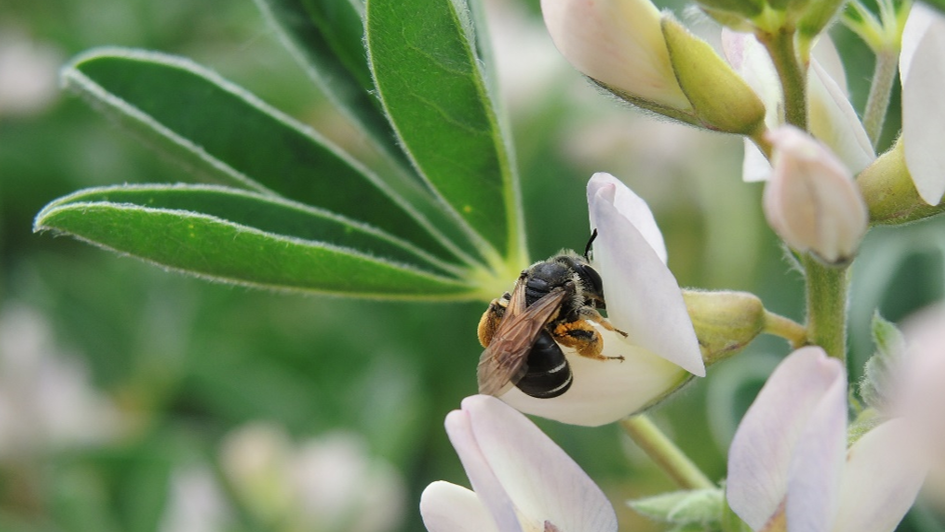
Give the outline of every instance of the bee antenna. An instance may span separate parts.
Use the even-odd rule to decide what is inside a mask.
[[[594,241],[598,235],[598,231],[595,227],[592,232],[592,233],[585,247],[584,253],[583,255],[586,260],[590,263],[590,257],[589,257],[591,250],[592,245]]]

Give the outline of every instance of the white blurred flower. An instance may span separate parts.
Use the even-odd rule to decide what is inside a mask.
[[[911,10],[903,31],[900,59],[900,77],[902,89],[902,139],[907,167],[920,197],[929,205],[938,205],[945,193],[945,150],[942,146],[942,140],[945,136],[945,101],[940,90],[945,83],[945,17],[935,9],[916,1]]]
[[[434,482],[425,489],[421,497],[420,510],[428,532],[605,532],[617,530],[616,514],[607,498],[580,467],[523,415],[490,396],[478,395],[464,399],[461,410],[452,411],[446,418],[446,429],[473,487],[473,491],[444,481]]]
[[[119,411],[110,400],[91,386],[86,370],[76,358],[61,356],[61,352],[53,343],[47,324],[40,314],[26,308],[9,306],[0,312],[0,459],[11,459],[27,454],[73,446],[103,443],[118,435],[122,420]]]
[[[799,252],[812,252],[827,263],[842,263],[852,258],[868,227],[868,211],[850,172],[831,152],[828,148],[793,126],[783,126],[767,133],[767,137],[773,146],[773,174],[764,191],[763,205],[766,218],[773,229],[786,243]]]
[[[589,181],[587,190],[592,230],[597,229],[592,264],[602,278],[609,320],[615,328],[626,333],[626,337],[592,323],[603,338],[603,356],[624,356],[622,361],[602,361],[582,357],[569,348],[563,348],[573,374],[573,382],[568,391],[558,397],[538,399],[513,388],[500,398],[523,412],[577,425],[595,426],[613,422],[637,412],[661,399],[693,376],[705,376],[705,368],[694,329],[675,278],[666,265],[666,251],[662,236],[646,203],[622,183],[609,174],[597,173]]]
[[[677,82],[660,25],[660,11],[648,0],[542,0],[541,5],[546,26],[559,51],[576,68],[587,76],[605,86],[634,98],[678,110],[691,110],[690,103]]]
[[[222,448],[222,465],[238,496],[249,509],[266,522],[291,523],[299,530],[316,530],[328,532],[380,532],[397,529],[402,521],[405,493],[402,479],[394,468],[379,458],[370,456],[363,439],[352,433],[333,433],[295,445],[282,430],[263,424],[251,424],[227,435]]]
[[[55,99],[59,91],[58,80],[58,71],[62,61],[61,54],[50,45],[31,41],[14,28],[0,28],[0,116],[9,115],[28,115],[42,111]]]
[[[170,491],[164,515],[159,526],[160,532],[223,532],[231,521],[231,511],[227,506],[225,496],[208,467],[197,467],[173,472],[170,481]]]
[[[926,473],[927,463],[924,448],[916,437],[913,425],[903,418],[889,420],[874,428],[847,450],[847,382],[844,369],[838,360],[828,358],[820,347],[806,347],[793,352],[774,371],[744,417],[734,437],[729,454],[729,471],[726,485],[728,504],[753,530],[800,532],[888,532],[893,530],[913,503]]]

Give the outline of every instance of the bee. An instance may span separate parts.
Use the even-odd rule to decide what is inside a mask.
[[[545,261],[537,262],[521,273],[512,291],[492,301],[480,320],[478,331],[480,342],[485,348],[478,365],[477,374],[480,393],[499,396],[514,385],[528,395],[538,398],[552,398],[566,393],[573,381],[573,375],[561,346],[574,348],[579,355],[598,360],[623,360],[623,356],[611,357],[602,355],[603,341],[597,330],[590,322],[598,323],[606,329],[620,333],[598,311],[605,308],[602,280],[586,259],[571,251],[563,251]]]

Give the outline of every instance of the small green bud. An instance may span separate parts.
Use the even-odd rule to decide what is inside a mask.
[[[915,221],[945,212],[945,203],[934,206],[928,204],[920,197],[906,164],[904,147],[901,137],[892,148],[878,158],[857,176],[856,182],[868,207],[871,224],[896,225]]]
[[[744,348],[756,337],[763,332],[765,325],[765,310],[760,298],[747,292],[724,291],[711,292],[683,290],[683,297],[698,339],[705,363],[709,365],[729,357]]]
[[[865,363],[864,374],[859,384],[860,396],[867,405],[878,410],[884,410],[894,384],[895,378],[893,373],[899,364],[899,360],[905,350],[905,341],[902,334],[894,324],[886,320],[876,312],[873,317],[871,325],[873,340],[876,345],[876,353]]]
[[[801,16],[797,24],[798,35],[800,39],[808,42],[812,42],[816,36],[820,34],[838,14],[841,8],[845,4],[845,0],[822,0],[811,2]]]
[[[762,102],[750,87],[709,44],[692,34],[670,14],[664,13],[661,19],[661,25],[674,73],[679,84],[693,108],[697,117],[710,129],[731,133],[750,134],[764,126],[765,108]]]

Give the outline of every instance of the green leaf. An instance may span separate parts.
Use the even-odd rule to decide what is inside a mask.
[[[513,260],[524,257],[517,183],[513,170],[510,150],[500,128],[496,112],[476,54],[475,38],[467,7],[462,0],[367,0],[367,40],[373,74],[380,97],[399,137],[415,165],[456,214],[496,252]]]
[[[466,257],[426,218],[393,193],[386,184],[315,132],[261,101],[250,93],[187,59],[150,52],[120,49],[105,49],[83,54],[64,70],[63,79],[68,87],[89,99],[94,106],[200,174],[268,194],[276,194],[325,209],[388,231],[396,236],[415,243],[442,258]]]
[[[149,185],[90,189],[59,199],[42,210],[35,220],[34,229],[66,233],[99,246],[200,277],[234,284],[370,297],[446,299],[471,298],[472,288],[458,278],[462,273],[453,269],[453,277],[442,274],[451,267],[402,241],[373,228],[310,207],[259,194],[220,187],[179,185],[171,186]]]
[[[864,372],[859,384],[859,392],[862,399],[867,405],[876,409],[883,410],[886,405],[891,389],[895,386],[895,373],[906,346],[903,336],[895,324],[886,320],[876,311],[873,316],[871,324],[872,334],[876,349],[875,354],[868,359],[864,367]]]
[[[378,100],[372,93],[374,89],[363,43],[364,33],[362,18],[364,6],[360,0],[256,0],[258,7],[281,35],[284,43],[308,75],[333,103],[359,125],[387,153],[402,161],[405,166],[410,167],[395,141],[396,138]]]

